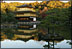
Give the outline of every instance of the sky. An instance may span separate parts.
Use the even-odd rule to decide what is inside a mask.
[[[8,3],[12,2],[16,2],[27,3],[32,3],[37,1],[4,1]],[[64,2],[69,2],[67,1],[61,1]],[[37,2],[41,2],[43,1],[39,1]]]
[[[37,1],[4,1],[8,3],[13,2],[17,2],[26,3],[30,3],[35,2]],[[43,1],[39,1],[37,2],[42,2]]]

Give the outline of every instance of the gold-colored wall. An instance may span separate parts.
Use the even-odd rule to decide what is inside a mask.
[[[31,8],[17,8],[17,11],[31,11],[36,12],[35,9]]]
[[[19,32],[30,33],[38,31],[38,29],[30,30],[24,30],[18,29]]]
[[[25,13],[23,14],[16,14],[17,18],[19,16],[38,16],[35,14],[29,13]]]

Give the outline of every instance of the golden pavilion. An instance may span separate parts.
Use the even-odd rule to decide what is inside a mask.
[[[37,22],[38,16],[36,13],[36,12],[35,8],[30,5],[24,4],[26,5],[17,6],[16,15],[16,17],[15,17],[18,21],[18,32],[20,32],[20,33],[15,35],[19,38],[30,38],[34,36],[34,32],[37,32],[38,28],[37,30],[37,25],[35,24],[36,20]],[[21,35],[19,34],[22,33]],[[29,34],[30,34],[30,35],[29,36]]]

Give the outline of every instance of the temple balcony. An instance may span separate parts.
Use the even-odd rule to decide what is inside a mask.
[[[41,22],[39,21],[34,21],[36,22],[33,21],[31,22],[18,22],[18,24],[39,24]]]
[[[17,18],[19,16],[38,16],[35,14],[25,13],[27,14],[16,14]]]
[[[17,11],[31,11],[36,12],[33,8],[18,8]]]
[[[35,13],[36,15],[36,12],[32,11],[15,11],[16,15],[18,13]]]
[[[26,30],[18,29],[18,32],[28,33],[37,32],[38,30],[39,29],[30,30]]]

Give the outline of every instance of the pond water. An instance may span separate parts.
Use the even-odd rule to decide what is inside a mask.
[[[3,41],[1,41],[1,48],[45,48],[42,46],[47,45],[48,45],[48,42],[44,41],[40,41],[32,40],[32,39],[26,42],[19,40],[11,40],[7,39]],[[66,42],[72,42],[69,40],[63,40],[63,41],[55,43],[54,47],[57,48],[71,48],[71,45],[68,43]],[[52,43],[51,41],[50,43]],[[52,46],[51,45],[51,47],[52,47]]]
[[[50,48],[53,48],[54,47],[54,48],[71,48],[71,45],[70,42],[71,42],[70,38],[69,38],[70,34],[69,33],[67,33],[68,35],[65,35],[65,32],[64,33],[59,33],[60,35],[58,35],[58,33],[53,34],[53,33],[45,33],[47,31],[43,30],[43,27],[42,30],[39,30],[39,31],[41,31],[41,32],[38,32],[38,29],[36,28],[37,26],[36,25],[26,25],[22,27],[31,27],[31,28],[21,28],[22,26],[16,29],[13,28],[6,28],[6,29],[2,29],[2,32],[1,32],[1,48],[47,48],[48,47],[48,41],[50,44],[49,44]],[[54,40],[54,44],[52,40]],[[66,38],[63,38],[63,37],[66,37]],[[68,38],[67,40],[66,38]],[[32,28],[33,27],[33,28]],[[61,36],[60,35],[61,35]],[[54,46],[53,46],[54,45]]]

